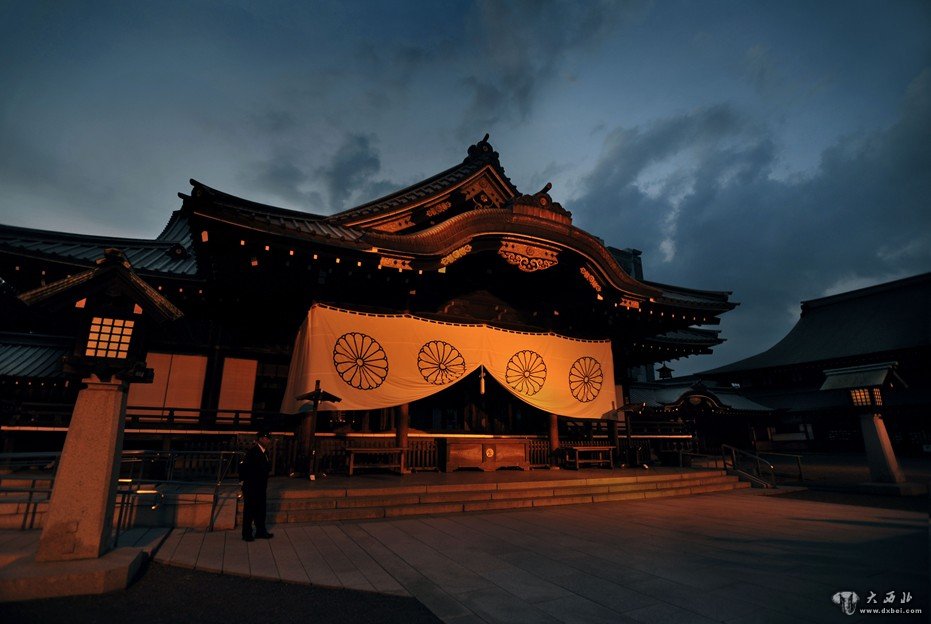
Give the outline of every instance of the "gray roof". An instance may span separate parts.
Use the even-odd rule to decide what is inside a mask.
[[[114,248],[121,249],[135,270],[141,272],[191,276],[197,275],[197,261],[190,248],[190,238],[182,235],[183,227],[177,226],[168,231],[177,221],[173,219],[159,239],[153,240],[86,235],[0,225],[0,251],[25,256],[41,257],[87,267],[93,266],[96,260],[103,256],[105,249]]]
[[[826,362],[857,356],[894,352],[900,350],[931,346],[931,272],[846,293],[803,302],[801,317],[793,329],[778,343],[766,351],[746,359],[701,373],[708,375]]]
[[[195,212],[209,218],[219,218],[253,227],[259,223],[270,231],[277,230],[283,234],[292,235],[296,234],[334,241],[357,243],[364,233],[360,230],[330,222],[323,216],[258,203],[228,194],[191,179],[193,190],[191,196],[179,194],[185,201],[195,201]]]
[[[62,376],[62,358],[72,350],[67,345],[67,338],[22,335],[0,334],[0,376],[5,376],[27,378],[39,378],[58,377]]]

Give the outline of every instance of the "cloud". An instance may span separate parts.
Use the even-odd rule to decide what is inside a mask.
[[[311,212],[318,212],[325,209],[325,202],[320,192],[314,188],[312,176],[307,173],[307,166],[303,163],[299,153],[292,150],[278,149],[275,154],[266,160],[254,164],[247,176],[251,187],[281,198],[288,204],[287,208]]]
[[[563,67],[571,61],[571,55],[596,50],[609,34],[617,34],[618,26],[641,15],[646,4],[642,2],[547,0],[523,0],[505,3],[491,0],[476,3],[476,11],[468,18],[466,36],[473,49],[473,61],[465,66],[466,73],[461,82],[470,96],[458,134],[461,139],[470,138],[482,130],[507,122],[523,122],[528,119],[545,88],[573,73]]]
[[[804,179],[777,180],[771,176],[779,154],[773,133],[730,106],[707,107],[682,116],[660,119],[641,127],[615,129],[607,135],[599,161],[582,183],[583,192],[567,205],[580,224],[598,219],[599,233],[611,244],[644,249],[645,278],[685,286],[734,291],[734,299],[745,304],[725,317],[724,330],[731,343],[718,349],[717,365],[762,351],[783,336],[794,320],[784,313],[802,301],[831,292],[931,270],[931,214],[927,209],[927,197],[931,197],[931,149],[925,137],[931,136],[931,71],[926,69],[912,81],[903,97],[898,119],[890,126],[867,134],[846,136],[824,151],[817,171]],[[698,360],[700,369],[713,367],[713,359]]]
[[[363,197],[371,199],[370,195],[395,188],[390,182],[374,178],[381,172],[381,159],[373,144],[378,140],[372,135],[350,134],[336,151],[331,161],[316,171],[316,177],[322,183],[328,194],[331,208],[335,211],[345,209],[350,198],[356,199]]]

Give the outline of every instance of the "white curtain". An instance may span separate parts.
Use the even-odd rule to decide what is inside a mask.
[[[517,332],[487,326],[439,322],[407,315],[383,315],[362,313],[315,304],[310,310],[296,338],[282,412],[295,414],[303,404],[295,397],[313,390],[318,379],[322,389],[342,398],[338,404],[321,403],[320,410],[363,410],[390,407],[418,400],[440,391],[462,379],[480,366],[519,399],[548,412],[578,418],[601,418],[614,409],[614,376],[610,341],[579,340],[553,334]]]

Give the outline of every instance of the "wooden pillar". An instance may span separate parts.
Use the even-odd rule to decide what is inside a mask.
[[[409,414],[410,404],[406,403],[396,407],[396,446],[402,449],[400,459],[401,471],[403,475],[408,472],[406,463],[406,459],[408,443],[408,435],[410,415]]]
[[[36,561],[58,561],[98,558],[111,548],[110,539],[113,526],[113,515],[122,448],[128,384],[120,380],[101,381],[94,375],[83,380],[85,387],[79,392],[68,430],[36,556]]]
[[[609,420],[607,424],[608,428],[609,443],[614,449],[612,457],[615,464],[617,464],[620,450],[619,448],[618,425],[617,421],[613,420]]]
[[[557,452],[559,448],[558,415],[551,413],[549,416],[549,436],[550,462],[551,468],[556,469],[558,468],[557,461]]]

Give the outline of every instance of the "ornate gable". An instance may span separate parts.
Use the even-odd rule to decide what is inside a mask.
[[[462,163],[417,184],[384,197],[329,217],[327,221],[344,226],[389,233],[406,233],[428,228],[453,216],[477,208],[501,208],[519,194],[517,190],[506,175],[499,161],[499,156],[489,143],[487,133],[482,140],[469,148],[467,156]]]

